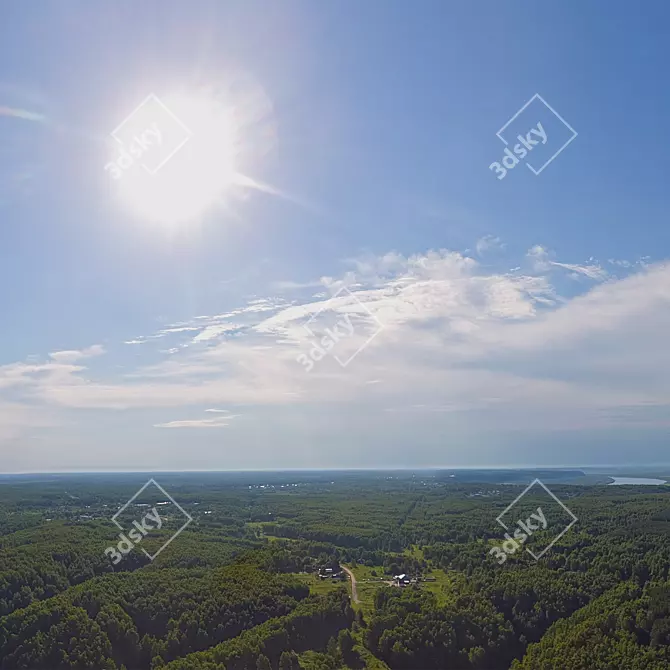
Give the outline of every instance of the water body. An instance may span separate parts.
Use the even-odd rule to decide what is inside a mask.
[[[666,483],[666,480],[647,478],[625,477],[611,477],[615,480],[608,485],[661,485]]]

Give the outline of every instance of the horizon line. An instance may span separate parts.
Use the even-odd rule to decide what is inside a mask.
[[[670,467],[670,463],[653,463],[642,466],[638,464],[608,464],[544,466],[513,465],[505,466],[450,466],[392,467],[343,467],[321,468],[276,468],[236,469],[140,470],[65,470],[41,471],[0,472],[0,477],[28,475],[90,475],[137,474],[148,475],[153,473],[168,474],[201,474],[210,473],[215,474],[238,473],[329,472],[402,472],[452,470],[460,471],[475,470],[519,470],[524,471],[547,470],[564,470],[606,468],[611,469],[634,468],[640,470],[656,467]]]

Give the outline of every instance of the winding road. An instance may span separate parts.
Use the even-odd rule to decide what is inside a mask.
[[[352,598],[355,603],[360,603],[357,592],[357,584],[356,579],[353,573],[350,569],[343,565],[342,564],[342,569],[349,575],[351,582]]]

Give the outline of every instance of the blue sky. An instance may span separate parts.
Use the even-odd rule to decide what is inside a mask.
[[[595,3],[295,2],[68,2],[13,3],[0,28],[0,222],[0,472],[30,471],[611,464],[667,462],[664,440],[670,426],[667,339],[670,289],[667,164],[669,94],[658,74],[668,62],[668,10],[663,2],[647,2],[642,13],[626,2]],[[233,171],[198,214],[175,222],[146,214],[155,206],[132,170],[116,183],[104,168],[117,146],[109,135],[152,93],[162,100],[202,101],[222,113],[220,127],[194,122],[191,138],[156,175],[155,188],[165,185],[161,212],[170,212],[223,166],[219,131],[231,137]],[[537,93],[578,135],[536,176],[523,163],[544,164],[572,135],[538,98],[510,125],[509,148],[539,122],[547,137],[500,180],[489,166],[503,158],[505,146],[496,133]]]

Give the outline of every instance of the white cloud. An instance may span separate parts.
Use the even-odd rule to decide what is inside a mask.
[[[215,339],[227,332],[235,331],[241,326],[234,324],[221,324],[217,325],[208,326],[201,330],[199,329],[195,329],[201,331],[193,338],[192,342],[197,343]]]
[[[53,360],[60,363],[73,363],[80,360],[102,355],[105,353],[105,349],[102,345],[96,344],[82,350],[69,350],[54,352],[49,354],[49,357]]]
[[[550,264],[555,267],[560,267],[571,271],[597,281],[603,281],[608,278],[609,273],[597,263],[593,263],[586,265],[570,264],[566,263],[552,262]]]
[[[534,271],[539,272],[546,272],[549,268],[549,253],[547,249],[541,245],[535,245],[527,251],[526,256],[530,261]]]
[[[298,282],[287,280],[285,281],[277,281],[272,284],[273,289],[280,291],[305,289],[322,288],[324,284],[320,281]]]
[[[482,256],[488,252],[493,251],[499,251],[505,249],[506,246],[499,237],[491,235],[486,235],[477,240],[475,247],[476,251],[479,256]]]
[[[259,299],[228,312],[165,327],[181,346],[169,358],[136,368],[123,376],[93,375],[83,365],[86,358],[104,351],[99,345],[79,352],[55,352],[46,363],[30,362],[0,367],[0,391],[20,393],[25,400],[51,408],[90,409],[197,408],[220,416],[203,419],[182,419],[154,425],[165,428],[224,427],[233,415],[216,407],[245,405],[304,408],[322,405],[346,413],[367,406],[371,423],[384,432],[384,414],[414,414],[425,418],[447,416],[480,430],[551,429],[612,425],[617,408],[645,406],[670,407],[670,356],[664,339],[670,325],[670,269],[663,264],[640,270],[627,277],[599,283],[575,297],[561,296],[550,281],[552,267],[576,270],[598,265],[591,259],[585,267],[549,260],[549,251],[538,245],[527,252],[534,271],[496,272],[457,252],[437,251],[406,257],[396,253],[356,260],[353,269],[337,279],[325,278],[325,294],[296,304],[280,298]],[[356,326],[351,343],[364,343],[377,319],[385,328],[346,369],[327,356],[308,375],[295,359],[310,346],[303,324],[314,315],[327,319],[348,315]],[[340,286],[350,289],[331,299]],[[603,278],[594,269],[590,278]]]
[[[608,259],[608,263],[627,269],[631,268],[634,264],[632,262],[624,259]]]
[[[228,415],[228,416],[209,419],[178,420],[153,425],[157,428],[194,428],[198,429],[207,428],[217,428],[226,427],[230,425],[229,421],[240,415]]]
[[[560,268],[570,271],[575,277],[583,276],[596,281],[604,281],[609,277],[609,273],[598,263],[592,258],[586,263],[580,264],[560,262],[552,260],[554,254],[545,247],[541,245],[535,245],[527,251],[526,256],[534,272],[539,273],[547,273],[553,268]]]

